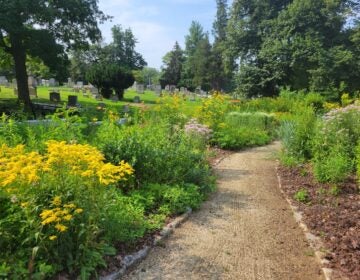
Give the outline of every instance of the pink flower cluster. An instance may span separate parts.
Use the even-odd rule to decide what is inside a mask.
[[[189,135],[196,135],[208,140],[210,139],[212,135],[212,131],[207,125],[201,124],[195,119],[193,118],[187,123],[185,125],[184,130],[185,128],[185,133]]]
[[[353,105],[351,105],[341,108],[334,109],[330,111],[326,114],[324,116],[324,121],[327,122],[333,121],[333,120],[341,118],[341,116],[345,114],[352,113],[359,114],[360,117],[360,106],[351,104]]]

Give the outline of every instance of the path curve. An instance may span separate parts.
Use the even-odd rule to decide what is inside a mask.
[[[274,156],[281,144],[275,143],[267,146],[251,149],[233,154],[221,162],[215,169],[219,176],[218,185],[218,191],[196,212],[161,246],[154,248],[146,259],[123,278],[128,280],[141,279],[223,279],[246,280],[261,279],[298,280],[318,280],[323,279],[320,267],[306,241],[303,233],[294,220],[291,210],[279,191],[276,173]]]

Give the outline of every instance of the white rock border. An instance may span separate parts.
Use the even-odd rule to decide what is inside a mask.
[[[321,265],[321,269],[326,280],[333,280],[333,276],[334,270],[325,266],[330,262],[325,258],[325,252],[324,254],[325,247],[321,239],[317,236],[311,233],[307,226],[304,222],[303,215],[297,206],[295,206],[284,191],[283,188],[278,170],[278,164],[276,167],[276,173],[278,181],[279,188],[283,196],[288,203],[293,213],[294,217],[296,221],[302,229],[308,242],[310,246],[314,251],[315,256],[317,260]],[[342,275],[342,279],[346,280],[349,278],[345,278],[344,279]]]
[[[136,264],[147,257],[152,247],[157,245],[161,243],[169,236],[173,233],[174,229],[181,225],[181,224],[187,220],[192,212],[192,208],[188,208],[185,213],[177,217],[170,223],[163,227],[159,235],[155,236],[154,242],[153,242],[152,246],[145,246],[141,249],[133,254],[127,255],[122,259],[121,263],[121,268],[114,272],[109,275],[98,278],[101,280],[114,280],[118,279],[126,273],[127,269]]]

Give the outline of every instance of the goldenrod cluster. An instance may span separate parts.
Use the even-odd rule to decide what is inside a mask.
[[[75,215],[80,215],[83,211],[83,209],[77,207],[74,203],[64,204],[62,206],[62,200],[60,196],[55,196],[52,201],[53,208],[44,210],[40,213],[40,217],[42,220],[41,224],[44,226],[52,226],[59,232],[65,232],[69,228],[65,224],[69,223],[73,219]],[[50,241],[57,239],[57,235],[53,235],[49,236]]]
[[[7,186],[16,181],[22,183],[31,184],[37,182],[40,178],[40,173],[47,173],[56,176],[69,170],[70,174],[79,175],[83,177],[97,177],[101,185],[108,185],[123,180],[127,180],[128,177],[134,173],[133,168],[122,160],[118,166],[104,162],[104,156],[96,148],[89,145],[67,144],[66,142],[50,141],[47,144],[47,152],[44,156],[34,152],[26,153],[23,145],[19,145],[13,148],[2,144],[0,155],[0,186]]]
[[[30,184],[36,182],[39,178],[38,173],[42,170],[43,164],[43,157],[39,154],[35,152],[26,153],[24,149],[24,145],[19,145],[13,148],[7,146],[4,143],[1,147],[0,156],[0,186],[6,186],[12,183],[17,180],[24,181]]]
[[[208,125],[213,128],[218,125],[218,120],[223,116],[225,115],[228,109],[229,104],[228,103],[225,96],[223,94],[216,92],[215,91],[211,97],[211,98],[204,100],[201,107],[200,108],[197,113],[198,117],[204,124]]]

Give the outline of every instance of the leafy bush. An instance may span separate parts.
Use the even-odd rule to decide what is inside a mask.
[[[224,95],[218,92],[214,92],[211,97],[202,101],[202,105],[199,109],[197,113],[197,117],[201,123],[208,125],[212,130],[216,131],[223,122],[226,115],[231,109],[231,106]]]
[[[224,123],[220,124],[215,132],[213,141],[222,148],[234,150],[254,146],[263,145],[269,143],[272,138],[271,133],[273,126],[273,122],[274,120],[272,116],[264,113],[251,113],[229,112],[225,118]]]
[[[221,129],[215,133],[215,139],[216,143],[220,145],[221,148],[232,150],[236,150],[248,147],[264,145],[270,142],[271,138],[266,132],[254,129],[247,128],[243,128],[229,127],[225,126]]]
[[[355,148],[360,138],[360,107],[352,105],[339,109],[334,109],[324,116],[323,120],[319,125],[313,141],[313,160],[315,177],[322,182],[338,182],[342,181],[350,174],[354,171],[356,154]]]
[[[105,155],[108,161],[115,163],[122,159],[131,163],[135,169],[135,177],[139,183],[163,183],[167,184],[188,183],[193,183],[206,188],[211,185],[210,179],[210,170],[206,162],[204,154],[205,145],[201,146],[194,144],[196,140],[186,135],[183,130],[179,129],[170,134],[167,125],[158,124],[124,127],[119,127],[111,123],[104,123],[99,129],[94,142]]]
[[[312,107],[299,107],[295,114],[289,119],[282,122],[279,129],[279,133],[282,143],[284,151],[283,152],[282,159],[286,161],[286,158],[291,158],[295,161],[303,161],[311,158],[311,151],[312,153],[311,145],[313,136],[315,132],[315,127],[317,118]]]

